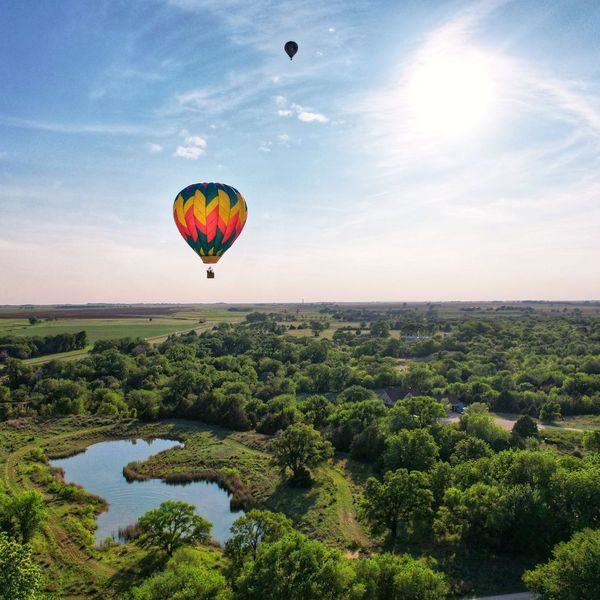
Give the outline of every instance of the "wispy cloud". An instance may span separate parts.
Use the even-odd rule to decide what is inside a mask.
[[[172,132],[168,129],[158,130],[155,128],[134,124],[126,123],[72,123],[54,122],[25,119],[4,115],[0,115],[0,125],[17,128],[38,130],[52,132],[67,134],[87,134],[110,135],[147,135],[151,134],[162,135],[167,135]]]
[[[151,142],[149,142],[145,144],[145,146],[146,150],[151,154],[156,154],[162,152],[163,148],[163,146],[159,144]]]

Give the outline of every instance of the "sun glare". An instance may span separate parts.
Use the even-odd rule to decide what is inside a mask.
[[[438,53],[429,56],[416,63],[409,75],[408,97],[414,124],[419,131],[437,136],[461,136],[470,133],[482,125],[489,113],[493,98],[493,80],[489,61],[477,53],[464,51],[456,53]]]

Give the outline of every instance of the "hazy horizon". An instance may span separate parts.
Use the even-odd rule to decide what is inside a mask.
[[[560,299],[554,300],[529,298],[527,299],[496,299],[488,300],[476,299],[454,300],[433,300],[429,299],[413,300],[342,300],[328,299],[322,300],[276,301],[272,302],[256,300],[223,301],[208,302],[190,301],[159,302],[147,301],[121,301],[115,302],[105,301],[77,303],[69,302],[60,302],[43,304],[30,302],[15,304],[0,304],[1,308],[25,307],[29,306],[40,307],[60,307],[101,306],[122,305],[126,306],[147,305],[183,306],[200,305],[214,306],[219,304],[230,305],[248,305],[252,306],[271,305],[289,305],[356,304],[360,305],[371,304],[407,304],[411,305],[420,304],[500,304],[504,303],[513,304],[559,304],[582,305],[593,305],[600,304],[600,299],[578,299],[572,300]]]
[[[0,246],[0,304],[163,303],[407,302],[548,300],[558,302],[600,297],[600,52],[600,3],[583,0],[546,3],[499,0],[419,2],[319,1],[168,0],[41,3],[29,0],[5,5],[0,26]],[[246,230],[216,267],[216,279],[206,280],[204,266],[179,236],[171,215],[173,198],[183,186],[202,181],[221,181],[237,187],[249,203]],[[300,50],[292,62],[283,52],[283,43],[296,39]]]

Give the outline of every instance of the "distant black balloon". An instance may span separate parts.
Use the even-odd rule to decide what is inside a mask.
[[[285,51],[290,58],[291,61],[294,56],[298,50],[298,44],[293,41],[289,41],[285,44],[284,49]]]

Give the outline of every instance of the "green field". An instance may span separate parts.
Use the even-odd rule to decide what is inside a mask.
[[[63,333],[75,333],[83,330],[87,332],[89,341],[93,343],[98,340],[131,337],[149,338],[179,331],[190,330],[199,323],[191,319],[155,318],[151,321],[147,318],[120,318],[115,319],[75,319],[47,321],[31,326],[26,320],[11,320],[7,323],[0,320],[0,335],[29,336],[37,336],[41,337]]]

